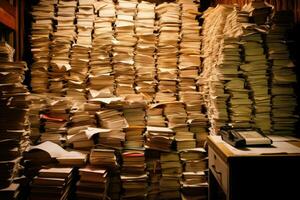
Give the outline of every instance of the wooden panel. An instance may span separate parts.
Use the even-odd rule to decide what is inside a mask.
[[[10,28],[14,30],[16,29],[16,9],[12,6],[8,2],[4,0],[0,0],[0,23],[1,23]]]

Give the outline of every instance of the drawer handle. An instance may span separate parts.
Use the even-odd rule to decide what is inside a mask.
[[[212,169],[219,175],[220,179],[221,183],[222,181],[222,173],[218,171],[217,170],[215,165],[212,165]]]

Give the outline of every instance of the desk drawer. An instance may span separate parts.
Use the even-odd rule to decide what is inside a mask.
[[[216,153],[212,148],[209,148],[208,152],[209,160],[209,169],[210,169],[224,191],[226,195],[228,192],[228,187],[229,173],[228,166]]]

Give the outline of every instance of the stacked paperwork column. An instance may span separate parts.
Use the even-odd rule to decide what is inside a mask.
[[[56,28],[54,32],[52,47],[52,58],[50,63],[49,72],[49,92],[56,96],[65,96],[65,91],[66,76],[68,75],[68,71],[71,69],[70,62],[70,54],[72,45],[75,41],[76,33],[76,26],[74,26],[76,9],[77,5],[77,1],[73,0],[74,1],[68,1],[60,0],[57,6],[57,10],[56,17],[57,23]]]
[[[34,62],[31,67],[31,88],[34,93],[44,93],[48,91],[48,71],[50,59],[51,47],[51,39],[53,32],[54,5],[54,1],[50,2],[46,0],[42,0],[35,6],[33,8],[32,14],[34,22],[32,23],[31,40],[31,49],[33,56]]]
[[[114,88],[114,80],[112,60],[112,48],[114,37],[114,33],[113,26],[116,17],[115,12],[115,7],[114,2],[110,0],[105,1],[97,2],[93,5],[95,5],[95,11],[96,15],[94,25],[94,29],[92,46],[90,68],[88,80],[88,95],[89,99],[103,97],[109,97],[113,96]]]
[[[78,12],[76,13],[77,25],[76,23],[77,29],[77,34],[76,43],[72,44],[71,59],[70,63],[71,65],[70,74],[68,82],[68,87],[66,91],[66,95],[74,98],[78,101],[86,101],[86,81],[88,73],[90,60],[90,53],[92,45],[92,34],[94,23],[94,11],[93,4],[84,3],[86,4],[80,3],[78,7]]]

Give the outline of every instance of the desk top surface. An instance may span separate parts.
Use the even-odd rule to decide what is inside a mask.
[[[221,136],[208,136],[208,145],[216,151],[226,161],[230,157],[259,156],[300,156],[300,139],[291,137],[273,136],[267,136],[272,139],[273,143],[271,147],[254,147],[248,148],[238,149],[230,145],[224,141],[222,140]]]

